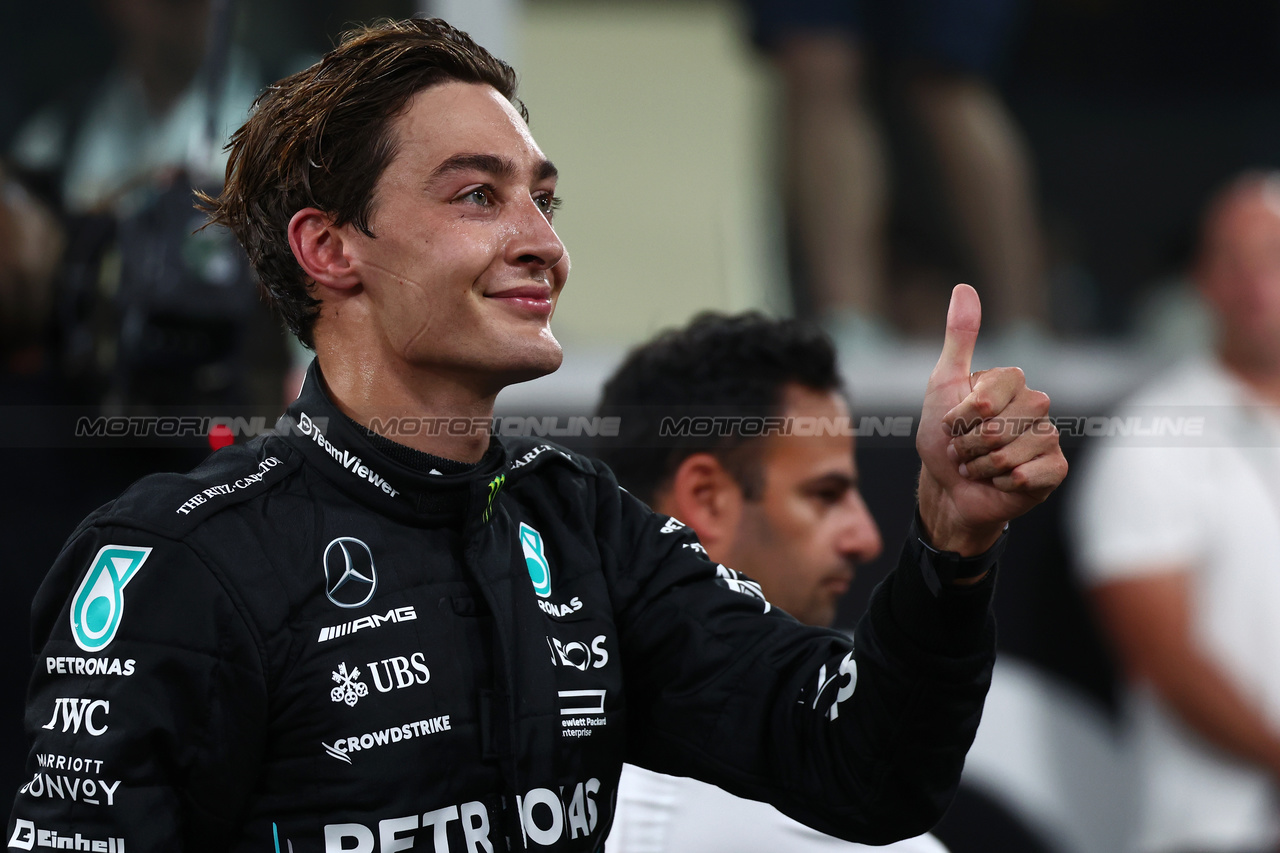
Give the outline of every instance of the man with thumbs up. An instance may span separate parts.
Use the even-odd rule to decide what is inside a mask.
[[[493,399],[503,387],[555,371],[562,357],[549,320],[569,273],[569,257],[553,226],[558,171],[532,138],[511,68],[442,20],[382,22],[350,34],[320,62],[268,88],[231,144],[226,186],[209,210],[242,241],[268,296],[315,358],[300,394],[270,435],[219,450],[190,474],[147,477],[86,520],[67,543],[32,608],[38,665],[28,700],[31,781],[19,792],[7,833],[10,848],[59,847],[113,851],[484,851],[528,849],[599,853],[610,828],[622,761],[707,780],[839,837],[881,844],[928,830],[948,805],[979,718],[995,646],[989,606],[997,542],[1006,522],[1038,502],[1066,473],[1056,442],[989,426],[1046,406],[1014,370],[968,374],[979,309],[972,289],[956,290],[943,357],[928,387],[922,435],[921,525],[854,638],[799,623],[770,604],[752,580],[713,560],[687,527],[621,491],[607,466],[546,442],[492,435]]]
[[[854,435],[831,341],[816,328],[794,320],[774,320],[752,313],[731,316],[708,313],[633,350],[606,383],[598,413],[620,418],[621,436],[599,442],[598,451],[627,489],[660,512],[680,518],[697,533],[710,558],[733,566],[755,579],[770,602],[808,625],[830,626],[857,564],[874,559],[883,548],[879,530],[861,497],[854,455]],[[609,845],[624,853],[676,853],[724,848],[739,851],[852,851],[869,849],[810,831],[764,805],[730,797],[696,781],[625,767],[619,794],[619,813]],[[982,407],[992,406],[1025,423],[1019,436],[984,440],[971,435],[940,450],[928,447],[943,469],[927,487],[940,503],[947,499],[940,479],[953,486],[990,478],[997,490],[1023,478],[1045,491],[1056,481],[1056,446],[1043,395],[1026,390],[1018,372],[987,372],[969,389],[960,382],[961,405],[948,412],[947,389],[935,381],[929,404],[954,433],[965,432],[961,421],[983,422]],[[716,418],[742,428],[662,441],[662,422]],[[960,326],[935,379],[953,374],[967,381],[967,351],[973,336]],[[886,847],[904,853],[942,850],[936,838],[921,836]],[[1004,503],[993,495],[977,511],[992,516],[1021,511],[1020,501]],[[973,291],[959,289],[953,321],[965,322]],[[1009,446],[1013,458],[995,462],[974,447]],[[991,583],[974,577],[978,588],[964,592],[986,599]],[[975,574],[995,555],[972,564]],[[920,436],[924,443],[942,430]],[[969,399],[980,383],[984,392]]]

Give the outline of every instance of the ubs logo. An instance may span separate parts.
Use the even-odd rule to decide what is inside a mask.
[[[343,608],[358,608],[368,603],[376,590],[377,578],[372,555],[368,545],[354,537],[339,537],[330,542],[324,553],[323,563],[326,579],[326,595],[333,604]]]
[[[359,667],[354,667],[349,672],[344,662],[339,664],[338,669],[331,673],[333,681],[338,684],[331,691],[330,695],[333,702],[343,702],[353,708],[360,699],[368,694],[368,686],[360,681],[361,675]]]

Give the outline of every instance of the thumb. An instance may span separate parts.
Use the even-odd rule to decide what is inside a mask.
[[[981,306],[977,292],[968,284],[958,284],[953,290],[947,315],[945,339],[935,372],[947,378],[957,375],[968,376],[981,321]]]

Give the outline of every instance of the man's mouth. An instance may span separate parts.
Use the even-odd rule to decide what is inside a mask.
[[[841,572],[827,576],[822,582],[824,589],[838,596],[843,596],[849,589],[855,576],[855,572],[850,570]]]
[[[824,588],[829,592],[835,595],[840,596],[844,595],[848,590],[850,586],[850,580],[842,578],[828,578],[824,583]]]
[[[493,299],[514,307],[523,312],[546,315],[550,313],[553,304],[552,299],[552,289],[549,284],[541,283],[531,283],[485,294],[486,299]]]

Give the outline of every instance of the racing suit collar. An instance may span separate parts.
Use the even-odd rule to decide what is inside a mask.
[[[330,399],[323,383],[318,360],[312,360],[298,398],[288,408],[277,424],[277,433],[346,494],[384,514],[413,523],[464,522],[467,528],[487,522],[507,464],[506,449],[500,440],[491,435],[489,448],[479,463],[460,473],[431,473],[411,467],[383,452],[363,427],[347,418]]]

